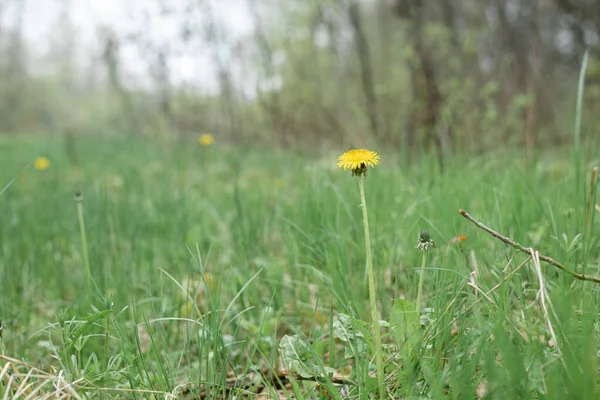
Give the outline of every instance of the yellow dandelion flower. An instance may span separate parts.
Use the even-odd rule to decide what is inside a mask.
[[[50,166],[50,161],[48,158],[44,157],[39,157],[37,158],[36,158],[33,164],[34,168],[39,171],[43,171],[48,169]]]
[[[213,135],[205,133],[205,134],[200,135],[199,140],[199,142],[202,146],[207,147],[211,146],[214,142],[214,138]]]
[[[346,170],[351,169],[354,175],[360,176],[361,175],[366,175],[367,167],[373,167],[379,164],[379,155],[374,151],[363,149],[357,149],[348,151],[340,156],[338,159],[337,167]]]
[[[352,175],[359,177],[358,181],[361,199],[361,205],[365,235],[366,272],[365,277],[368,282],[369,294],[369,300],[371,311],[371,328],[374,334],[374,341],[376,352],[376,364],[377,376],[380,398],[384,398],[385,389],[383,359],[381,333],[379,322],[379,315],[376,296],[375,275],[372,258],[368,220],[367,206],[364,189],[364,180],[361,176],[366,177],[368,167],[373,167],[379,164],[379,156],[376,152],[365,149],[354,149],[342,154],[338,159],[337,167],[345,170],[352,169]]]

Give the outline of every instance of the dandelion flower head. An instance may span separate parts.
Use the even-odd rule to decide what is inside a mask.
[[[207,147],[211,146],[214,142],[214,138],[213,135],[206,133],[199,136],[199,142],[202,146]]]
[[[50,161],[48,158],[44,157],[39,157],[34,160],[34,161],[33,165],[36,170],[41,171],[47,170],[50,166]]]
[[[337,167],[346,170],[351,169],[354,175],[366,175],[367,167],[373,167],[379,164],[379,155],[373,151],[365,149],[357,149],[353,150],[350,150],[339,156],[338,160]]]
[[[431,247],[435,248],[436,247],[435,243],[431,238],[430,233],[426,230],[422,230],[419,235],[419,240],[416,246],[414,247],[422,251],[426,251]]]

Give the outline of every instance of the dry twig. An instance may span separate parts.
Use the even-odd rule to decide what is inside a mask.
[[[464,210],[459,209],[459,213],[465,218],[472,222],[477,227],[487,232],[496,238],[511,246],[528,254],[534,255],[532,249],[528,248],[501,234],[483,224],[475,219]],[[539,255],[539,260],[543,261],[556,267],[557,268],[562,270],[573,277],[579,280],[600,283],[600,277],[578,273],[569,269],[559,262],[547,256]]]

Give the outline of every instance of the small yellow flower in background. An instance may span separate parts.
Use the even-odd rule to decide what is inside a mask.
[[[373,167],[379,164],[379,155],[373,151],[365,149],[357,149],[348,151],[340,156],[338,159],[337,167],[346,170],[351,169],[354,176],[358,176],[362,175],[366,176],[367,167]]]
[[[276,179],[274,182],[275,187],[278,189],[283,189],[285,186],[285,181],[282,179]]]
[[[198,312],[202,315],[207,312],[209,306],[206,292],[215,290],[217,286],[217,280],[209,273],[205,271],[203,280],[201,277],[186,278],[182,280],[181,285],[184,291],[178,293],[178,300],[181,304],[180,311],[180,317],[185,318],[195,318],[199,317]]]
[[[43,171],[48,169],[50,166],[50,161],[48,158],[44,157],[39,157],[37,158],[36,158],[33,164],[34,168],[39,171]]]
[[[213,135],[205,133],[205,134],[200,135],[199,140],[199,142],[202,146],[207,147],[211,146],[214,142],[214,138]]]
[[[459,245],[463,242],[468,240],[468,237],[464,235],[459,235],[454,237],[453,237],[450,242],[450,244],[454,244],[458,243]]]
[[[124,186],[124,182],[123,177],[117,174],[108,174],[103,177],[102,181],[108,188],[113,189],[120,189]]]

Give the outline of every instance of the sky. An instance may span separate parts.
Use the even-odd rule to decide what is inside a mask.
[[[77,44],[78,56],[83,64],[101,56],[102,50],[99,39],[99,32],[104,28],[109,28],[117,33],[118,37],[125,37],[133,33],[141,33],[155,45],[166,46],[171,50],[172,83],[179,84],[189,83],[210,91],[217,90],[215,62],[212,49],[198,41],[191,45],[184,45],[178,37],[181,26],[181,15],[185,15],[185,6],[191,2],[205,6],[195,18],[202,20],[212,13],[219,29],[225,33],[228,41],[232,42],[251,34],[253,28],[247,0],[0,0],[0,4],[8,4],[0,15],[2,26],[13,26],[15,22],[16,9],[15,5],[21,1],[25,1],[25,12],[23,22],[23,30],[29,44],[33,46],[34,57],[41,57],[49,52],[52,41],[52,36],[59,27],[60,15],[66,9],[75,29],[75,40]],[[121,43],[120,51],[121,59],[130,77],[142,85],[149,80],[148,64],[143,58],[138,45],[125,43]],[[160,4],[164,9],[173,10],[173,15],[161,16]]]

